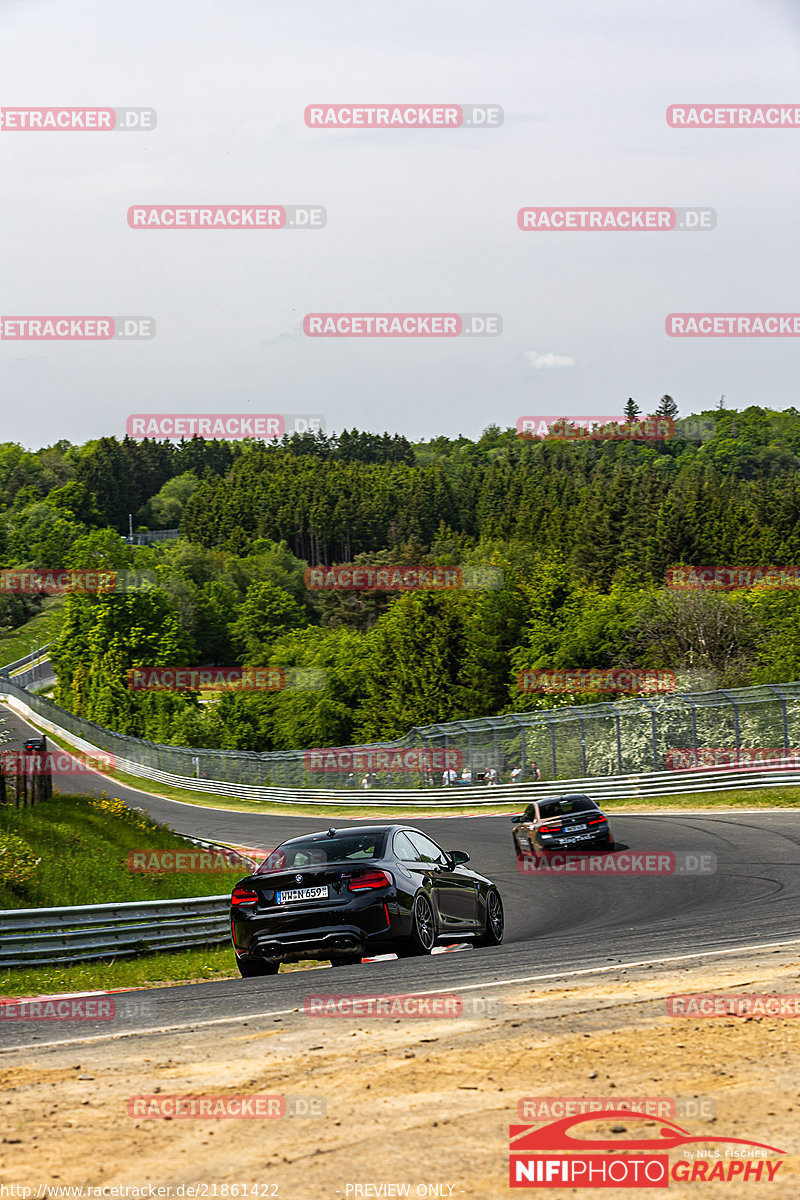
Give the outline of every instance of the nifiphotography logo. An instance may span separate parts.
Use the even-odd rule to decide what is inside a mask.
[[[670,1121],[632,1113],[630,1109],[621,1108],[597,1114],[568,1116],[539,1127],[528,1125],[510,1125],[510,1186],[550,1188],[667,1188],[671,1182],[702,1182],[743,1180],[755,1182],[772,1182],[783,1162],[784,1151],[766,1144],[742,1139],[694,1135]],[[639,1133],[622,1139],[596,1138],[572,1135],[573,1126],[594,1125],[600,1120],[619,1119]]]

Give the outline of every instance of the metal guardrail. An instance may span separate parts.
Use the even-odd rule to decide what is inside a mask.
[[[54,643],[49,642],[40,646],[36,649],[28,654],[12,662],[0,666],[0,677],[8,677],[25,667],[47,657],[46,653]]]
[[[140,546],[147,545],[168,540],[174,540],[180,537],[180,528],[173,529],[140,531],[122,539],[128,544],[132,544]]]
[[[329,789],[296,789],[271,786],[257,786],[176,775],[118,757],[115,764],[120,772],[177,788],[292,807],[300,805],[346,808],[390,809],[394,807],[430,809],[461,807],[487,808],[523,807],[534,798],[557,794],[580,793],[598,800],[624,800],[761,787],[800,786],[800,770],[790,766],[756,770],[752,767],[711,769],[707,768],[563,779],[537,782],[463,787],[459,785],[416,791],[405,789],[383,789],[348,791]],[[95,756],[98,748],[40,716],[17,698],[11,697],[8,705],[24,716],[32,716],[38,725],[68,742],[80,753]]]
[[[19,687],[31,692],[37,692],[43,689],[51,687],[55,684],[56,680],[49,658],[40,659],[25,670],[19,672],[11,677],[10,681]]]
[[[230,936],[228,913],[231,898],[226,894],[217,896],[100,905],[8,910],[0,912],[0,967],[18,967],[97,960],[153,951],[186,949],[194,946],[217,945],[226,942]]]
[[[161,745],[109,730],[73,714],[0,673],[0,693],[14,710],[82,752],[96,757],[98,750],[114,756],[119,772],[184,790],[295,806],[299,803],[344,808],[477,808],[523,802],[523,797],[568,791],[627,799],[657,795],[724,790],[734,788],[800,785],[800,772],[790,767],[663,770],[668,751],[660,747],[717,745],[789,747],[800,743],[800,682],[713,693],[562,709],[524,715],[524,719],[560,723],[573,734],[581,754],[565,756],[571,770],[556,771],[556,756],[542,783],[462,787],[400,787],[390,778],[374,789],[346,789],[342,777],[336,786],[319,789],[300,767],[304,752],[230,752]],[[523,714],[436,727],[446,733],[444,750],[455,745],[456,726],[493,725],[497,755],[501,755],[500,733],[509,721],[519,723],[514,738],[525,746],[536,730],[523,725]],[[609,735],[599,725],[610,720],[616,725],[612,738],[617,750],[601,771],[587,769],[587,758]],[[621,715],[623,709],[631,718],[623,731]],[[619,710],[613,718],[604,714],[607,707]],[[643,738],[645,751],[636,748]],[[555,740],[554,723],[549,730]]]
[[[404,764],[403,750],[410,750],[409,760],[420,766],[420,752],[435,752],[435,763],[469,767],[475,777],[490,767],[507,779],[510,770],[520,768],[523,780],[538,777],[551,781],[618,777],[663,772],[674,765],[669,755],[713,747],[730,750],[751,747],[791,749],[800,746],[800,681],[721,691],[665,694],[580,706],[560,706],[415,728],[393,742],[357,748],[343,747],[331,751],[275,750],[255,752],[161,744],[113,731],[67,710],[20,684],[25,675],[16,678],[0,677],[0,696],[11,696],[28,705],[37,720],[132,765],[129,773],[204,791],[225,792],[225,785],[249,788],[347,794],[348,775],[356,749],[365,763],[364,752],[389,751],[397,766],[391,773],[376,758],[375,772],[384,789],[403,789],[418,801],[436,791],[433,777],[424,787],[421,773]]]

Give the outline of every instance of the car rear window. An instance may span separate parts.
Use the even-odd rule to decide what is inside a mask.
[[[386,834],[383,830],[378,832],[358,835],[347,833],[330,837],[325,836],[294,840],[275,849],[258,868],[256,873],[262,874],[300,867],[331,863],[368,861],[381,857]]]
[[[578,797],[573,799],[566,799],[555,801],[550,801],[539,804],[540,817],[545,819],[575,812],[593,811],[597,809],[596,803],[587,798]]]

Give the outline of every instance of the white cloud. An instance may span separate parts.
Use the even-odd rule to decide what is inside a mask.
[[[572,357],[565,355],[560,355],[550,352],[542,353],[532,350],[524,353],[523,357],[525,357],[531,367],[538,369],[547,368],[557,368],[570,367],[575,365],[575,361]]]

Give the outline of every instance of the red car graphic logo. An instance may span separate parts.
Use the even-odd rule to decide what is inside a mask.
[[[693,1143],[719,1143],[744,1145],[761,1148],[777,1154],[787,1153],[775,1147],[745,1139],[712,1137],[708,1135],[693,1136],[672,1122],[659,1120],[660,1129],[657,1136],[635,1139],[586,1139],[571,1136],[569,1131],[574,1125],[619,1117],[629,1123],[633,1120],[643,1120],[652,1123],[654,1118],[622,1109],[587,1115],[578,1115],[567,1117],[538,1128],[528,1125],[510,1125],[510,1151],[515,1154],[548,1151],[569,1151],[582,1152],[604,1150],[639,1150],[662,1151]]]

